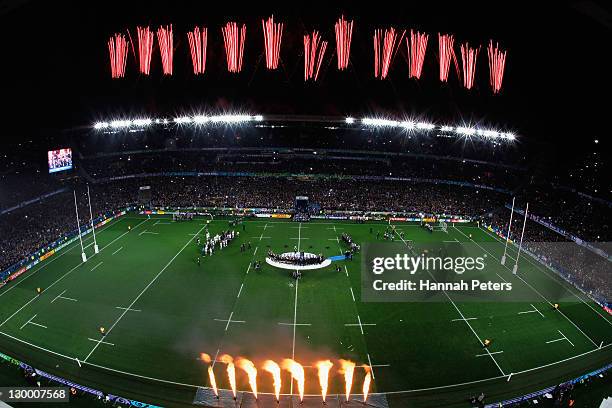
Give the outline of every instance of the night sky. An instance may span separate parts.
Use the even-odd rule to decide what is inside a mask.
[[[557,2],[535,6],[535,2],[354,2],[252,2],[244,6],[238,2],[174,1],[55,2],[6,0],[0,9],[0,30],[3,50],[1,68],[5,149],[22,140],[46,141],[50,145],[54,136],[64,129],[88,125],[97,120],[121,116],[182,114],[200,110],[245,110],[255,113],[279,113],[354,116],[383,113],[395,117],[417,115],[437,121],[467,121],[515,131],[530,145],[548,153],[553,166],[575,155],[588,154],[594,147],[594,139],[599,139],[597,149],[607,150],[611,59],[612,8],[607,1]],[[139,76],[133,56],[129,56],[126,79],[111,81],[106,42],[111,34],[129,29],[134,37],[136,24],[157,26],[171,23],[175,26],[175,76],[162,78],[159,51],[155,48],[150,78]],[[373,79],[372,56],[372,30],[392,26],[429,32],[430,38],[422,80],[410,81],[404,52],[396,57],[387,81]],[[438,81],[437,32],[455,33],[456,41],[482,45],[475,90],[461,89],[452,66],[449,85]],[[231,19],[248,24],[244,68],[240,75],[227,74],[220,25]],[[317,28],[330,43],[317,84],[303,84],[303,33]],[[272,14],[285,23],[280,70],[272,73],[265,70],[260,19]],[[193,77],[186,34],[195,24],[209,26],[209,50],[206,76],[199,78]],[[337,72],[333,23],[343,13],[355,23],[349,71]],[[502,95],[493,96],[489,86],[486,45],[491,38],[509,51]]]

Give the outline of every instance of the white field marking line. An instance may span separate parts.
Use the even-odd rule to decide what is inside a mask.
[[[46,262],[37,269],[28,273],[22,278],[18,279],[16,283],[12,283],[8,289],[4,290],[0,293],[0,297],[4,295],[29,278],[35,274],[40,270],[44,268],[75,248],[79,246],[78,242],[75,242],[74,245],[69,248],[62,250],[60,254],[51,258],[52,259]],[[118,222],[123,218],[120,217],[111,222],[98,231],[98,234]],[[86,237],[85,240],[90,239],[90,237]]]
[[[66,297],[62,295],[68,290],[66,288],[65,290],[50,302],[50,303],[54,303],[57,299],[62,299],[76,302],[77,300],[77,299]]]
[[[298,227],[293,226],[290,228],[299,229],[297,230],[305,229],[309,229],[309,227],[304,227],[300,225],[302,225],[301,221]]]
[[[289,323],[279,322],[278,325],[293,326],[310,326],[313,324],[307,323]]]
[[[263,233],[259,238],[260,241],[264,239],[271,239],[271,237],[267,236],[263,236]]]
[[[345,273],[347,277],[349,277],[348,270],[346,265],[344,265]]]
[[[464,321],[475,320],[479,319],[475,317],[471,317],[469,318],[464,318],[456,319],[452,319],[451,322]]]
[[[503,276],[496,272],[496,274],[503,282],[508,283],[508,281],[507,280],[503,278]]]
[[[307,240],[311,238],[301,238],[297,237],[299,238],[289,238],[292,240],[296,240],[300,241],[303,240]]]
[[[343,325],[347,327],[366,326],[375,326],[378,324],[374,323],[361,323],[363,324],[355,323],[348,323]]]
[[[93,266],[95,267],[91,269],[92,272],[96,269],[101,265],[103,264],[103,261],[101,261],[95,266]]]
[[[295,360],[295,346],[297,322],[297,310],[299,279],[296,279],[295,291],[294,306],[293,330],[292,349],[292,360]],[[300,251],[301,239],[301,230],[302,224],[300,221],[298,228],[298,252]],[[293,381],[291,381],[290,386],[290,394],[293,394]]]
[[[144,234],[157,235],[161,234],[157,232],[153,232],[145,230],[146,231],[142,231],[139,235],[140,236]]]
[[[445,290],[441,290],[444,294],[449,300],[461,317],[465,322],[471,331],[477,339],[480,345],[484,347],[484,343],[482,341],[480,337],[475,331],[469,322],[465,317],[454,301],[452,299]],[[494,357],[488,349],[489,348],[485,348],[485,350],[494,363],[497,367],[503,376],[506,377],[506,375]],[[428,271],[429,274],[435,282],[436,280],[432,273]],[[405,240],[400,236],[400,238],[406,246],[408,246]],[[399,234],[395,233],[399,236]]]
[[[33,322],[33,319],[37,317],[37,313],[28,320],[28,321],[21,326],[20,329],[21,330],[27,325],[29,324],[37,326],[42,328],[47,329],[47,326]]]
[[[131,310],[134,305],[140,298],[153,284],[172,263],[188,245],[192,242],[194,238],[193,237],[187,241],[187,242],[162,269],[145,287],[136,297],[132,302],[127,308]],[[129,310],[124,310],[117,320],[113,323],[106,333],[107,337],[114,328],[118,324],[128,311]],[[97,343],[92,349],[83,361],[83,362],[87,362],[89,358],[96,350],[100,343]],[[205,228],[203,227],[197,232],[199,233]]]
[[[131,308],[121,307],[118,306],[114,308],[127,311],[140,312],[143,310],[137,309],[133,309]]]
[[[352,287],[349,287],[351,295],[353,302],[355,302],[355,298],[354,293]]]
[[[108,342],[106,342],[102,340],[98,340],[90,338],[87,339],[91,341],[99,344],[101,343],[106,345],[115,346],[115,344]]]
[[[595,308],[576,293],[573,286],[559,277],[555,271],[535,258],[530,253],[526,253],[527,256],[523,258],[540,270],[553,281],[568,291],[586,305],[609,324],[612,325],[612,320],[610,320],[604,316]],[[498,241],[503,243],[505,242],[494,234],[490,233],[487,229],[482,228],[483,231]],[[513,245],[509,247],[518,252],[513,243]],[[581,293],[589,298],[581,289],[577,288]],[[552,275],[545,270],[547,269],[551,269]]]
[[[572,347],[576,347],[575,346],[560,330],[557,331],[562,335],[564,339],[568,341],[572,346]]]
[[[368,361],[372,376],[372,377],[375,381],[375,376],[373,368],[373,365],[371,360],[370,355],[368,352],[367,355]]]
[[[108,371],[133,377],[167,384],[176,385],[197,389],[203,387],[200,385],[182,383],[169,380],[145,376],[108,367],[89,362],[82,362],[86,365]],[[392,391],[381,393],[372,393],[369,395],[402,394],[451,388],[480,383],[506,378],[508,376],[497,376],[495,377],[485,378],[468,382],[419,389]],[[586,352],[554,362],[513,373],[513,376],[519,375],[545,368],[579,358],[602,350],[611,347],[612,343],[610,343],[601,348],[590,350]],[[1,331],[0,334],[10,339],[47,353],[73,361],[79,362],[78,358],[71,357],[23,340]],[[309,397],[320,397],[320,394],[305,394]],[[216,362],[220,350],[217,351],[213,364]],[[274,395],[271,393],[262,393],[262,395]],[[281,394],[285,396],[290,394]]]
[[[521,276],[517,274],[518,275],[512,275],[520,280],[527,286],[529,287],[551,306],[554,305],[549,300],[530,284],[524,280]],[[566,319],[587,338],[593,345],[598,346],[589,336],[568,317],[560,310],[558,309],[556,310]],[[500,260],[498,258],[486,249],[481,246],[478,242],[471,239],[475,244],[494,258]],[[459,229],[455,227],[456,230],[469,239],[469,237]],[[512,270],[508,266],[504,265],[505,269]]]
[[[338,237],[334,238],[330,238],[326,240],[330,241],[336,241],[338,243],[340,242]]]
[[[501,354],[505,351],[498,351],[494,352],[491,352],[490,355],[499,354]],[[476,357],[480,357],[487,356],[490,354],[480,354],[476,355]]]
[[[92,246],[93,245],[95,244],[93,242],[83,247],[83,249],[86,249]]]
[[[239,298],[243,288],[244,283],[241,283],[241,285],[238,293],[236,297]]]
[[[218,355],[223,345],[225,334],[224,334],[220,342],[220,344],[216,354],[215,358],[212,363],[212,367],[214,368],[215,364],[216,364]],[[245,275],[244,275],[242,283],[245,283],[252,265],[254,258],[251,258],[247,267],[247,269]],[[232,311],[230,316],[233,315],[233,309],[235,309],[238,302],[238,298],[237,298],[232,307]],[[254,256],[258,249],[258,247],[256,247],[253,256]],[[244,323],[244,320],[239,322]],[[227,331],[223,332],[227,334]]]
[[[123,246],[113,252],[112,255],[114,255],[121,251],[123,248]]]
[[[223,331],[227,331],[229,327],[230,323],[246,323],[246,321],[242,320],[232,320],[233,315],[233,311],[232,311],[228,319],[212,319],[215,321],[222,322],[226,322],[225,330]]]

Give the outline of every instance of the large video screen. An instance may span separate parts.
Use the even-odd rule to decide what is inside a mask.
[[[68,148],[58,150],[48,151],[48,159],[49,173],[53,173],[66,170],[72,169],[72,149]]]

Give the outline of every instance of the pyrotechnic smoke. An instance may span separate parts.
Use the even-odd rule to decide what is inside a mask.
[[[263,369],[268,372],[272,374],[273,378],[273,382],[275,395],[278,402],[280,396],[281,384],[281,370],[278,364],[271,360],[264,361]]]
[[[229,355],[225,354],[220,357],[220,361],[226,364],[227,364],[227,371],[228,377],[234,398],[236,398],[236,377],[235,366],[233,362],[233,358]]]
[[[282,368],[290,372],[292,376],[297,382],[300,401],[302,401],[304,396],[305,380],[304,370],[302,366],[298,363],[291,359],[284,359],[282,362]]]
[[[315,364],[318,370],[319,381],[321,388],[321,394],[324,402],[326,401],[326,397],[328,388],[329,378],[329,372],[333,365],[330,360],[323,360],[325,361],[320,361]]]
[[[353,376],[355,367],[355,363],[351,361],[341,359],[340,362],[341,366],[340,373],[344,374],[345,384],[345,392],[346,400],[349,400],[350,393],[352,386]]]
[[[257,370],[254,365],[250,360],[241,357],[237,359],[236,364],[239,368],[243,370],[247,373],[249,384],[256,399],[258,398],[257,387]]]

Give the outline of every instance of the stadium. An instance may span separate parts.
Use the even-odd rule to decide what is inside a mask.
[[[154,407],[612,407],[612,238],[607,105],[598,101],[610,91],[608,53],[612,11],[605,2],[570,2],[547,7],[516,3],[431,4],[283,3],[214,4],[190,2],[64,3],[10,0],[0,10],[0,31],[5,39],[3,143],[0,164],[0,406]]]

